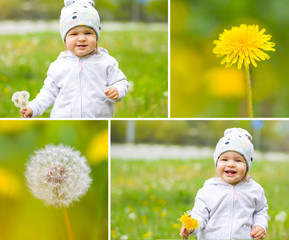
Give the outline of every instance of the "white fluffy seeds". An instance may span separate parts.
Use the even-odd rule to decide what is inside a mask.
[[[61,145],[57,146],[52,145],[48,145],[43,149],[39,150],[34,153],[27,165],[25,176],[27,180],[27,184],[34,196],[44,201],[48,205],[53,205],[60,208],[63,205],[67,206],[74,201],[78,201],[80,196],[84,195],[87,191],[92,181],[89,175],[90,171],[85,157],[81,157],[79,152],[70,147]]]
[[[24,109],[28,107],[29,101],[28,101],[30,96],[29,92],[25,91],[20,91],[22,92],[15,92],[12,96],[12,101],[14,102],[15,106],[20,108],[24,108]]]

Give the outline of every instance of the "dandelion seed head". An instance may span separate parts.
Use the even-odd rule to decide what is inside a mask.
[[[23,108],[27,108],[29,103],[28,98],[29,100],[30,95],[29,92],[25,91],[20,91],[22,92],[15,92],[12,96],[12,100],[14,103],[16,107]]]
[[[265,60],[271,58],[263,51],[275,51],[274,47],[275,43],[268,41],[271,39],[271,35],[265,34],[263,33],[267,30],[263,29],[259,31],[259,25],[248,25],[242,24],[238,27],[232,27],[230,31],[225,29],[223,33],[219,35],[219,40],[215,40],[214,43],[216,46],[213,50],[217,57],[221,57],[225,56],[221,62],[221,64],[226,64],[226,67],[229,67],[238,62],[238,69],[241,69],[244,62],[245,67],[248,68],[250,63],[255,67],[257,67],[256,61]]]
[[[137,217],[135,213],[130,213],[128,217],[130,218],[128,219],[135,220],[136,220]]]
[[[25,174],[27,184],[34,196],[42,200],[48,205],[53,205],[57,207],[61,207],[61,205],[69,206],[74,201],[78,201],[80,197],[86,193],[90,185],[92,180],[89,175],[90,169],[87,164],[86,158],[81,156],[79,151],[77,151],[70,147],[61,145],[57,146],[52,145],[48,145],[44,148],[37,151],[31,156],[30,160],[27,164],[27,168]]]
[[[278,213],[275,217],[275,221],[280,222],[285,222],[287,217],[287,213],[284,211],[282,211]]]

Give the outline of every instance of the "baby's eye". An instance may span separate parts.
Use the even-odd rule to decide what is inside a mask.
[[[242,160],[238,159],[234,160],[237,162],[242,162]]]
[[[88,35],[91,35],[93,33],[90,32],[88,32],[84,34]]]
[[[76,33],[72,33],[68,35],[74,36],[78,35]]]
[[[222,161],[227,161],[227,159],[223,158],[225,159],[219,159]]]

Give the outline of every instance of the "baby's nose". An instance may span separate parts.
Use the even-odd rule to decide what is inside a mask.
[[[86,36],[84,35],[79,35],[78,40],[81,41],[85,41],[86,40]]]
[[[235,161],[231,160],[230,160],[226,163],[229,165],[235,165]]]

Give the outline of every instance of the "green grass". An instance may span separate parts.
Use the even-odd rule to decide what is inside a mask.
[[[100,46],[106,48],[112,56],[118,60],[120,68],[125,74],[131,86],[126,98],[121,102],[116,104],[115,117],[167,117],[168,65],[168,46],[167,31],[150,31],[146,29],[140,29],[136,31],[112,32],[106,32],[102,34],[99,42]],[[15,91],[26,90],[31,94],[30,100],[34,99],[39,92],[43,84],[50,63],[55,60],[64,47],[58,32],[47,32],[35,34],[0,36],[1,49],[0,58],[0,86],[1,90],[0,101],[0,117],[20,117],[19,109],[15,107],[11,99],[12,95]],[[49,117],[51,109],[49,109],[40,117]]]
[[[215,175],[213,160],[200,160],[190,161],[174,160],[168,161],[164,160],[154,161],[126,161],[113,159],[111,165],[111,239],[121,239],[122,236],[126,236],[130,239],[180,239],[179,234],[180,226],[177,219],[186,211],[192,209],[197,191],[202,187],[205,180]],[[289,181],[288,176],[289,162],[254,162],[250,174],[252,178],[263,186],[268,201],[269,209],[268,213],[270,217],[267,239],[284,239],[289,236],[289,220],[288,217],[284,225],[277,222],[273,219],[279,212],[284,211],[289,215],[288,192],[288,187]]]

